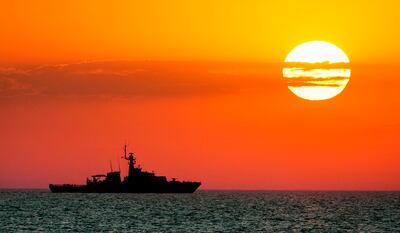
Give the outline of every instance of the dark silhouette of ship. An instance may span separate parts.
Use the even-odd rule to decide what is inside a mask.
[[[178,181],[174,178],[169,182],[165,176],[157,176],[152,172],[141,171],[143,170],[139,167],[135,167],[136,160],[134,152],[127,155],[127,147],[125,144],[124,149],[124,159],[129,161],[129,174],[121,182],[120,171],[111,171],[106,174],[102,174],[91,176],[91,179],[87,179],[86,185],[66,184],[56,185],[58,184],[49,184],[50,190],[55,193],[67,192],[71,193],[75,192],[80,193],[194,193],[201,184],[201,182]]]

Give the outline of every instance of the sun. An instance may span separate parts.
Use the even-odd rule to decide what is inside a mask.
[[[349,66],[349,59],[345,53],[338,47],[330,43],[322,41],[312,41],[303,43],[294,48],[287,56],[285,60],[285,66],[282,71],[289,88],[295,95],[301,98],[309,100],[326,100],[334,97],[343,91],[349,81],[351,73]]]

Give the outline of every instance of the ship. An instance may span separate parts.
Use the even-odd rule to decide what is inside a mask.
[[[49,184],[49,189],[54,193],[192,193],[196,191],[201,184],[201,182],[186,181],[179,181],[174,178],[167,180],[166,176],[158,176],[153,172],[142,171],[141,167],[136,165],[136,156],[133,152],[127,153],[127,146],[125,143],[124,150],[124,154],[122,158],[128,161],[129,170],[127,175],[122,181],[120,171],[113,171],[111,166],[111,171],[105,174],[99,174],[91,176],[91,178],[87,178],[85,185],[71,184]]]

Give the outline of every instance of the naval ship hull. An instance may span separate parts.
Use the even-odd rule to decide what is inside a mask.
[[[103,185],[99,186],[80,185],[66,184],[56,185],[58,184],[50,184],[49,189],[54,193],[194,193],[201,184],[200,182],[175,182],[164,185],[151,186],[147,185],[137,185],[131,186],[125,185],[108,187]]]

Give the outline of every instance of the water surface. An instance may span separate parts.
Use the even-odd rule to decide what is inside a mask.
[[[193,194],[55,194],[45,190],[0,190],[0,232],[144,232],[289,232],[400,232],[400,192],[303,192],[273,191],[199,191]]]

